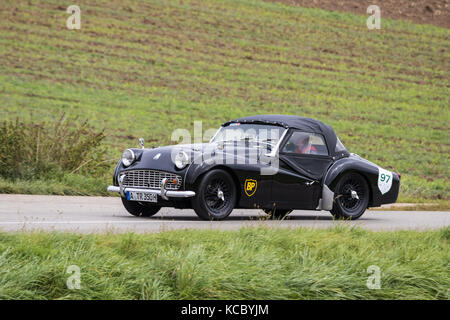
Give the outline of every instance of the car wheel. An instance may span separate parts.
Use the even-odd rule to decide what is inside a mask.
[[[204,220],[221,220],[226,218],[233,210],[236,200],[236,192],[234,182],[228,173],[224,170],[216,169],[205,174],[200,181],[197,188],[196,196],[193,198],[192,203],[193,208],[199,217]]]
[[[159,206],[152,205],[142,204],[139,202],[133,201],[129,201],[124,198],[121,198],[124,206],[127,211],[131,214],[135,216],[149,217],[154,215],[159,211],[161,207]]]
[[[349,219],[354,220],[359,218],[364,213],[367,208],[369,200],[369,188],[365,179],[359,174],[351,172],[343,175],[337,183],[334,189],[335,194],[333,206],[331,212],[334,217],[340,219]]]
[[[269,215],[269,218],[275,220],[280,220],[284,219],[287,215],[291,213],[294,210],[286,209],[279,209],[273,208],[275,209],[264,209],[264,212]]]

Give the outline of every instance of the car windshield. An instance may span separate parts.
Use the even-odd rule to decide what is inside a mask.
[[[221,127],[214,137],[210,142],[239,142],[243,141],[266,145],[270,149],[277,145],[283,133],[286,129],[280,126],[257,124],[252,124],[232,123],[227,126]]]

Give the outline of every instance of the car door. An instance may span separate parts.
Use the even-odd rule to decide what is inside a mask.
[[[272,198],[280,208],[314,209],[317,207],[321,192],[320,182],[324,174],[333,161],[331,156],[329,156],[324,137],[320,134],[313,133],[296,130],[292,130],[283,144],[280,149],[279,156],[279,172],[273,177],[272,194]]]

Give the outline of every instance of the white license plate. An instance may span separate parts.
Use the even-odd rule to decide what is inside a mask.
[[[127,191],[127,200],[132,201],[151,202],[157,203],[157,195],[153,193],[147,192],[143,192]]]

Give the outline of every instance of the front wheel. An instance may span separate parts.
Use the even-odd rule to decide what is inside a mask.
[[[334,188],[335,196],[333,206],[331,212],[334,217],[338,219],[349,219],[354,220],[359,218],[364,213],[368,206],[369,198],[369,187],[364,177],[357,173],[352,172],[343,175],[339,180]]]
[[[139,202],[133,201],[129,201],[124,198],[121,198],[124,206],[127,211],[131,214],[135,216],[149,217],[154,215],[159,211],[161,207],[159,206],[142,204]]]
[[[226,171],[218,169],[215,169],[205,174],[201,179],[198,185],[196,195],[192,200],[192,206],[198,216],[204,220],[224,220],[232,211],[236,201],[236,193],[234,181]]]

